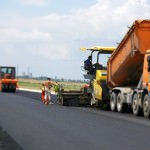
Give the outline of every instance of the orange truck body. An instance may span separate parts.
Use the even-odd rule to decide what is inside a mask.
[[[150,20],[136,20],[131,27],[120,43],[116,49],[112,54],[108,61],[107,76],[107,84],[110,89],[110,107],[112,111],[116,111],[121,112],[126,111],[128,106],[131,106],[132,111],[134,115],[137,115],[144,114],[145,117],[150,117]]]
[[[5,66],[0,66],[0,91],[5,92],[5,91],[10,92],[16,92],[16,88],[18,88],[18,80],[16,78],[16,74],[15,67]]]
[[[107,80],[109,87],[124,86],[136,86],[138,82],[139,81],[143,71],[144,55],[149,48],[150,50],[150,20],[138,20],[134,22],[134,23],[119,45],[110,58],[108,62],[108,69]]]

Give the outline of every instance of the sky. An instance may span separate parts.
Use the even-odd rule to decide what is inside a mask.
[[[0,3],[0,65],[16,66],[18,69],[18,73],[20,76],[24,72],[26,73],[31,72],[33,76],[37,77],[40,76],[47,76],[52,78],[73,79],[84,79],[82,75],[86,73],[81,70],[84,61],[90,53],[89,51],[81,51],[79,47],[108,46],[114,46],[116,47],[128,30],[128,27],[130,27],[136,19],[150,19],[150,0],[84,0],[7,0],[3,1],[1,0]],[[108,57],[103,56],[100,61],[101,63],[106,64]]]

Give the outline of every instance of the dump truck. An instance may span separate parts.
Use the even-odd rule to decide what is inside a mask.
[[[17,84],[18,82],[16,78],[16,73],[15,69],[16,71],[15,67],[7,66],[0,66],[0,91],[3,92],[16,92]]]
[[[131,108],[134,115],[139,115],[143,114],[146,117],[150,117],[150,20],[136,20],[131,27],[118,46],[111,56],[108,61],[107,78],[107,84],[110,89],[110,109],[113,111],[123,112],[127,111],[128,108]]]
[[[106,83],[107,75],[107,68],[104,64],[104,60],[100,60],[100,56],[101,54],[104,58],[105,56],[103,55],[111,56],[109,55],[113,53],[112,52],[117,48],[115,47],[110,47],[98,46],[94,46],[96,47],[86,48],[81,48],[81,50],[85,51],[91,51],[91,53],[90,57],[92,60],[91,65],[90,65],[87,67],[86,68],[84,64],[84,69],[86,70],[86,74],[84,74],[84,78],[87,79],[89,79],[89,84],[90,86],[88,88],[89,93],[88,93],[90,96],[90,106],[95,105],[99,107],[104,108],[104,107],[109,105],[109,88],[108,88]],[[97,53],[96,63],[94,63],[93,58],[95,55],[92,54]]]

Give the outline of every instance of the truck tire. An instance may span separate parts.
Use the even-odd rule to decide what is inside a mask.
[[[132,107],[133,115],[137,116],[141,115],[141,111],[138,100],[138,96],[136,92],[133,96],[132,103]]]
[[[114,92],[113,91],[110,97],[110,107],[111,111],[116,111],[116,107],[117,99],[117,94]]]
[[[117,111],[121,113],[125,112],[126,107],[124,106],[126,106],[123,102],[124,97],[123,96],[120,92],[117,96]]]
[[[149,118],[150,116],[150,100],[148,95],[147,93],[144,97],[143,102],[143,111],[144,117]]]

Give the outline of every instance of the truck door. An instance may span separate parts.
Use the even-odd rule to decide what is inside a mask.
[[[147,88],[149,92],[150,90],[150,53],[148,54],[146,54],[144,60],[143,74],[143,86]]]

